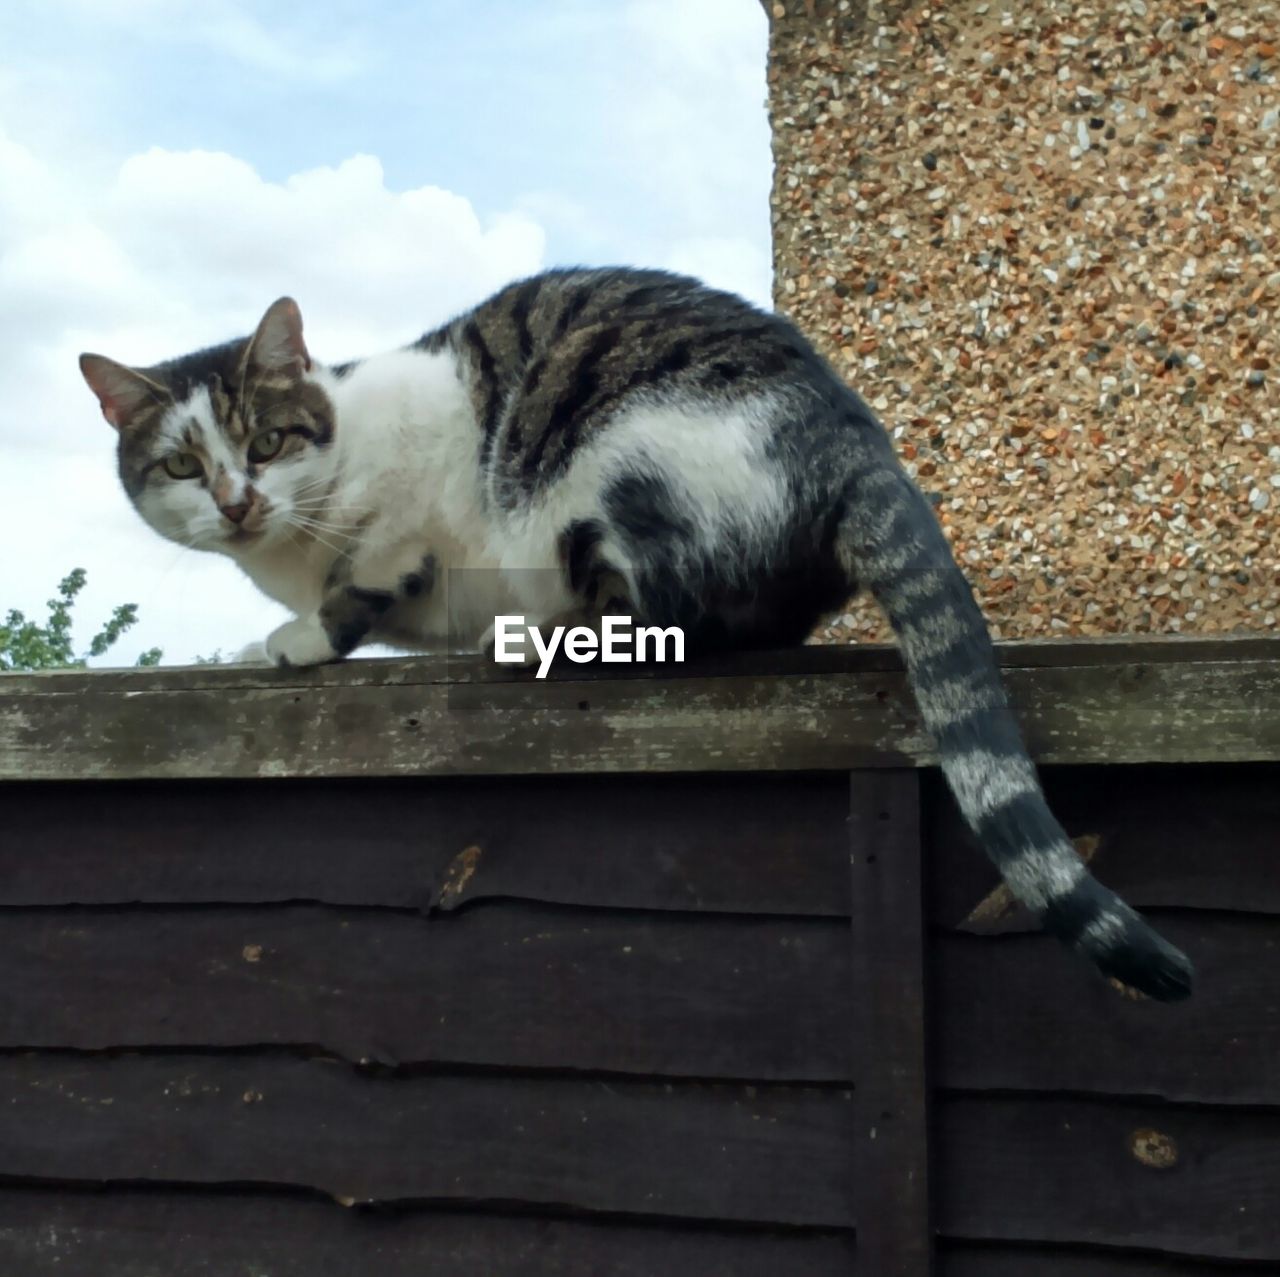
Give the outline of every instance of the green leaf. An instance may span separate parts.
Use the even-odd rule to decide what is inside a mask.
[[[9,610],[0,626],[0,671],[30,671],[60,668],[84,668],[88,659],[105,655],[138,620],[136,604],[119,605],[90,642],[88,652],[83,656],[76,657],[71,632],[74,606],[87,581],[87,573],[77,567],[58,583],[57,597],[48,601],[48,617],[43,626],[27,619],[24,613],[16,609]],[[152,648],[142,654],[136,663],[141,666],[153,666],[158,664],[162,656],[160,649]]]

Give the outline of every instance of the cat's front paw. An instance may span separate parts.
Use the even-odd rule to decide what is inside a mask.
[[[317,665],[337,660],[338,656],[318,619],[306,617],[294,619],[278,627],[267,639],[265,645],[266,653],[271,662],[280,667],[301,667]]]

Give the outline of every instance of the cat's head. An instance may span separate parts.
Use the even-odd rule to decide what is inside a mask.
[[[129,367],[97,354],[82,354],[79,366],[105,417],[118,433],[118,462],[121,481],[139,513],[159,534],[185,545],[239,556],[289,536],[313,522],[335,474],[333,404],[326,390],[327,377],[314,366],[303,341],[301,315],[294,300],[282,297],[269,308],[253,336],[145,368]]]

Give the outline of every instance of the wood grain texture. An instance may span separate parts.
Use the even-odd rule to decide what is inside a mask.
[[[1185,914],[1153,914],[1152,921],[1197,964],[1196,995],[1182,1005],[1126,1000],[1050,937],[1024,935],[985,939],[961,936],[939,937],[933,949],[935,1085],[969,1089],[1025,1089],[1115,1093],[1208,1103],[1280,1105],[1280,917]]]
[[[1139,908],[1168,906],[1280,914],[1280,869],[1275,832],[1280,828],[1280,768],[1271,763],[1228,766],[1179,766],[1048,768],[1041,774],[1052,810],[1071,835],[1096,835],[1101,840],[1091,868],[1109,886]],[[939,778],[929,776],[926,785],[927,839],[935,871],[931,876],[931,913],[936,923],[958,925],[999,882],[993,867],[973,844]],[[1035,930],[1036,921],[1019,907],[998,923],[997,932]]]
[[[1206,1261],[1151,1254],[1141,1255],[1117,1250],[1075,1251],[1059,1248],[1002,1245],[998,1247],[969,1245],[945,1248],[940,1256],[939,1277],[1259,1277],[1260,1269],[1252,1263],[1237,1264],[1218,1260]]]
[[[5,1014],[0,1019],[0,1048],[59,1047],[313,1045],[349,1059],[620,1071],[645,1074],[834,1081],[848,1078],[848,923],[841,921],[595,913],[498,903],[434,918],[304,906],[258,909],[15,911],[0,919],[0,968],[9,974]]]
[[[1180,1255],[1280,1263],[1280,1113],[1095,1102],[1059,1098],[1017,1099],[967,1097],[939,1100],[936,1151],[938,1227],[947,1237],[1143,1247]]]
[[[0,1137],[5,1175],[37,1179],[314,1186],[343,1199],[520,1202],[558,1212],[566,1207],[645,1216],[849,1227],[852,1193],[846,1091],[475,1077],[365,1078],[337,1064],[206,1056],[99,1059],[29,1056],[0,1060]],[[1122,1248],[1260,1263],[1280,1263],[1280,1222],[1273,1208],[1280,1186],[1280,1114],[1059,1099],[944,1097],[937,1105],[938,1231],[951,1240]]]
[[[842,654],[812,658],[795,654],[661,672],[634,670],[627,677],[547,679],[496,677],[482,667],[396,661],[379,671],[369,661],[285,676],[272,671],[129,673],[0,679],[0,779],[85,779],[722,771],[823,770],[930,764],[936,760],[901,672],[881,655],[866,660]],[[1280,644],[1183,648],[1181,658],[1130,655],[1122,644],[1100,650],[1078,664],[1006,664],[1006,681],[1033,754],[1044,763],[1278,760],[1280,752]]]
[[[847,916],[847,781],[835,775],[804,777],[465,778],[456,780],[280,781],[265,789],[211,782],[0,785],[0,905],[318,901],[335,904],[452,909],[471,901],[507,897],[603,907]]]
[[[830,1227],[851,1226],[846,1092],[833,1090],[474,1076],[366,1077],[339,1063],[227,1056],[176,1056],[103,1059],[27,1056],[0,1058],[0,1158],[5,1176],[49,1180],[252,1184],[311,1188],[343,1200],[519,1203],[634,1215]]]
[[[0,1260],[5,1272],[30,1277],[174,1277],[176,1261],[182,1277],[349,1277],[377,1272],[378,1277],[732,1277],[858,1277],[853,1236],[815,1232],[740,1231],[666,1221],[643,1224],[429,1208],[386,1211],[240,1191],[221,1193],[151,1189],[86,1190],[0,1187]],[[939,1277],[1258,1277],[1259,1267],[1112,1251],[1074,1252],[1044,1247],[968,1245],[944,1247],[938,1262]]]
[[[310,687],[318,684],[378,686],[432,684],[528,682],[526,673],[465,652],[351,660],[321,667],[286,669],[231,664],[83,670],[59,670],[0,675],[0,684],[13,690],[76,694],[96,687],[104,675],[128,679],[130,688],[136,691],[280,687]],[[1046,668],[1127,664],[1182,664],[1227,661],[1280,661],[1280,638],[1254,634],[1207,636],[1115,636],[1007,641],[995,644],[996,661],[1004,668]],[[805,645],[769,651],[746,651],[687,661],[680,672],[693,678],[900,671],[905,667],[895,645],[853,643],[846,645]],[[585,683],[623,679],[651,680],[674,667],[579,665],[567,662],[553,666],[548,675],[550,681]]]
[[[855,1059],[855,1093],[853,1135],[854,1179],[859,1261],[868,1271],[904,1277],[929,1277],[933,1266],[929,1190],[928,1110],[925,1038],[924,935],[918,777],[911,771],[852,774],[849,833],[853,996],[848,1012]]]
[[[13,911],[0,924],[0,959],[10,977],[0,1048],[53,1047],[316,1045],[351,1059],[614,1070],[631,1073],[834,1082],[852,1078],[859,1002],[851,980],[847,922],[590,913],[497,903],[435,918],[300,906],[268,909]],[[1154,919],[1198,964],[1200,996],[1181,1007],[1128,1001],[1047,936],[938,937],[932,951],[936,1084],[974,1090],[1047,1090],[1157,1096],[1204,1103],[1280,1105],[1280,919],[1189,914]]]
[[[810,1277],[848,1277],[855,1272],[850,1235],[644,1224],[440,1209],[372,1211],[326,1202],[258,1195],[136,1190],[87,1191],[0,1188],[0,1264],[11,1277],[376,1277],[777,1277],[785,1273]]]

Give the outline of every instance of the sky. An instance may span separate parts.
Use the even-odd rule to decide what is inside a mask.
[[[288,615],[256,592],[231,561],[164,542],[133,511],[114,474],[115,437],[77,371],[76,355],[89,349],[138,366],[250,332],[270,302],[286,292],[300,302],[312,355],[332,363],[404,344],[513,279],[553,264],[629,264],[676,268],[770,305],[770,141],[765,106],[766,21],[758,0],[86,0],[5,0],[0,7],[0,499],[9,521],[0,549],[0,615],[15,607],[41,619],[59,579],[76,566],[89,575],[76,615],[81,647],[118,602],[137,603],[141,620],[102,664],[128,664],[153,645],[174,665],[258,641]]]

